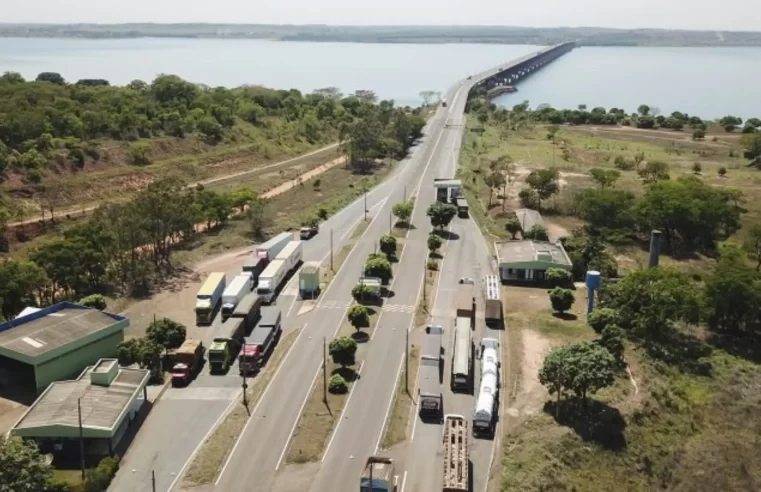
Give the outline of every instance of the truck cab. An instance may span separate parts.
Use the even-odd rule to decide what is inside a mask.
[[[377,456],[371,456],[366,460],[360,480],[359,492],[398,492],[398,486],[399,478],[395,471],[395,466],[393,460],[389,458]]]
[[[172,385],[174,386],[187,385],[193,377],[193,374],[191,368],[188,364],[180,363],[176,363],[172,369]]]
[[[226,372],[229,368],[230,350],[228,341],[215,339],[211,344],[208,351],[208,357],[210,369],[211,372]]]
[[[300,239],[305,240],[311,239],[313,236],[317,235],[319,231],[319,226],[315,225],[313,226],[307,226],[300,228],[299,233]]]

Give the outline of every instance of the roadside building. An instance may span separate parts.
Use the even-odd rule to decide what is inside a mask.
[[[121,368],[116,359],[102,359],[87,368],[74,380],[53,382],[37,399],[11,430],[12,434],[36,442],[43,453],[51,453],[55,456],[80,456],[80,424],[87,457],[100,457],[113,454],[115,448],[146,400],[146,385],[150,377],[150,370]]]
[[[555,243],[542,241],[521,240],[515,241],[495,242],[501,281],[506,282],[519,282],[524,281],[529,282],[540,281],[544,279],[546,270],[553,268],[571,270],[572,263],[567,253],[559,241]]]
[[[546,227],[541,214],[536,210],[524,208],[520,209],[516,209],[514,213],[519,223],[524,234],[529,231],[535,226]]]
[[[129,325],[128,319],[122,316],[104,312],[67,302],[62,302],[0,325],[0,380],[4,385],[41,392],[53,381],[71,378],[101,358],[116,356],[118,344],[124,340],[124,331]]]

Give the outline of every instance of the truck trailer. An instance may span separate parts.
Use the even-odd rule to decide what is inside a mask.
[[[204,347],[202,341],[187,338],[174,354],[174,364],[172,368],[172,385],[175,386],[187,385],[194,378],[201,366],[203,361]]]
[[[449,414],[445,416],[443,438],[443,492],[469,492],[469,479],[468,475],[469,463],[468,432],[466,419],[460,415]]]
[[[462,197],[456,198],[456,205],[457,209],[458,217],[463,218],[469,218],[469,208],[467,200]]]
[[[270,239],[256,248],[255,257],[262,258],[267,264],[274,260],[283,248],[294,239],[294,234],[291,232],[284,232]]]
[[[456,294],[456,318],[469,318],[471,323],[471,328],[475,328],[476,303],[475,290],[475,286],[467,283],[458,284]]]
[[[281,312],[280,308],[274,307],[265,307],[262,311],[262,317],[260,321],[251,333],[249,337],[244,338],[243,345],[239,357],[239,371],[241,375],[252,375],[259,371],[269,356],[272,349],[280,338],[282,333],[281,320]]]
[[[288,272],[286,263],[282,260],[276,259],[269,264],[260,277],[256,292],[262,299],[263,304],[269,304],[273,302],[276,296],[277,292],[285,278]]]
[[[393,460],[389,458],[377,456],[371,456],[366,460],[360,480],[359,492],[397,492],[399,479],[395,472],[395,468]]]
[[[443,395],[441,386],[443,377],[442,339],[444,331],[440,325],[428,325],[426,329],[418,374],[419,412],[421,419],[432,419],[440,422],[443,412]]]
[[[316,262],[306,262],[301,269],[299,273],[299,294],[302,299],[313,299],[318,296],[320,289],[320,262],[314,261]]]
[[[245,272],[236,276],[230,283],[224,291],[222,297],[222,317],[223,321],[230,317],[239,303],[246,295],[250,293],[253,288],[253,275],[249,272]]]
[[[473,436],[484,436],[493,437],[496,423],[500,389],[500,374],[499,341],[494,338],[484,338],[481,342],[481,381],[473,416]]]
[[[294,270],[299,265],[300,265],[303,259],[303,241],[291,241],[279,252],[275,259],[284,261],[286,272],[288,273]]]
[[[259,320],[261,311],[262,300],[256,292],[250,292],[244,297],[236,307],[231,316],[232,317],[242,319],[244,324],[244,333],[249,334]]]
[[[220,331],[219,336],[215,337],[208,351],[208,357],[211,373],[223,373],[228,371],[231,364],[237,356],[243,337],[244,326],[243,319],[231,317],[223,323]]]
[[[454,349],[452,355],[452,360],[450,384],[453,392],[470,392],[472,385],[472,367],[473,344],[471,336],[471,322],[470,318],[459,317],[455,319],[455,332]]]
[[[260,276],[267,264],[264,258],[262,258],[255,256],[253,256],[244,262],[242,269],[243,272],[249,272],[252,274],[253,282],[254,289],[258,283],[259,276]]]
[[[489,275],[484,278],[485,296],[485,323],[489,326],[499,329],[503,326],[503,311],[500,290],[500,279],[495,275]]]
[[[210,274],[200,289],[197,294],[195,307],[196,321],[196,325],[208,325],[212,323],[216,310],[220,303],[226,284],[226,278],[224,273],[220,272],[215,272]]]

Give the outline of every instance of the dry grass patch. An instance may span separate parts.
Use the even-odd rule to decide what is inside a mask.
[[[411,344],[409,358],[409,373],[400,375],[395,393],[393,409],[384,434],[381,446],[386,449],[407,439],[407,431],[410,417],[410,413],[415,404],[412,394],[417,377],[420,359],[419,358],[419,349]],[[407,371],[406,366],[402,371]]]
[[[241,400],[233,409],[203,445],[191,464],[183,480],[183,484],[194,486],[210,483],[214,481],[228,454],[239,437],[249,417],[249,410],[244,407]],[[289,332],[283,336],[264,369],[249,385],[247,394],[249,409],[254,407],[272,378],[274,374],[298,336],[300,329]]]

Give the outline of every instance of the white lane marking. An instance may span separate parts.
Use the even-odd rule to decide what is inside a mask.
[[[294,295],[289,308],[287,311],[286,316],[285,318],[288,319],[294,306],[295,306],[297,297],[298,297],[298,293]],[[293,276],[296,277],[299,275],[299,272],[295,272],[297,273]]]
[[[237,398],[232,400],[225,410],[218,418],[206,434],[193,451],[188,459],[177,474],[172,482],[166,490],[169,491],[173,490],[178,481],[183,477],[186,470],[199,451],[200,449],[210,436],[216,429],[221,421],[226,417],[233,407],[239,400]]]
[[[286,364],[286,362],[293,351],[302,335],[307,331],[308,323],[305,323],[297,337],[280,363],[275,373],[268,383],[264,391],[259,398],[256,405],[252,411],[250,416],[244,427],[238,436],[234,445],[227,457],[219,473],[215,482],[215,486],[217,486],[222,478],[228,465],[232,459],[250,424],[255,420],[254,417],[257,411],[281,370]]]
[[[403,477],[401,488],[400,492],[404,492],[404,491],[406,484],[407,475],[407,471],[405,470]]]
[[[328,443],[324,450],[321,462],[324,462],[325,458],[327,455],[333,441],[343,420],[343,412],[339,417],[338,422],[334,428]],[[353,383],[346,401],[344,408],[348,407],[355,388],[359,381],[359,377],[361,374],[362,369],[364,365],[364,361],[362,361],[358,370],[357,375]]]
[[[282,451],[279,458],[275,468],[275,471],[279,470],[281,463],[285,456],[285,455],[289,448],[293,434],[298,424],[299,424],[302,413],[308,400],[311,395],[313,386],[322,366],[323,361],[321,360],[318,365],[314,376],[303,402],[289,434],[288,438]]]
[[[383,422],[385,423],[382,428],[377,442],[376,443],[375,450],[373,454],[377,454],[385,429],[388,424],[389,415],[391,411],[392,406],[395,400],[401,372],[406,355],[406,348],[404,353],[403,351],[400,361],[395,380],[394,389],[392,396],[389,401]]]

